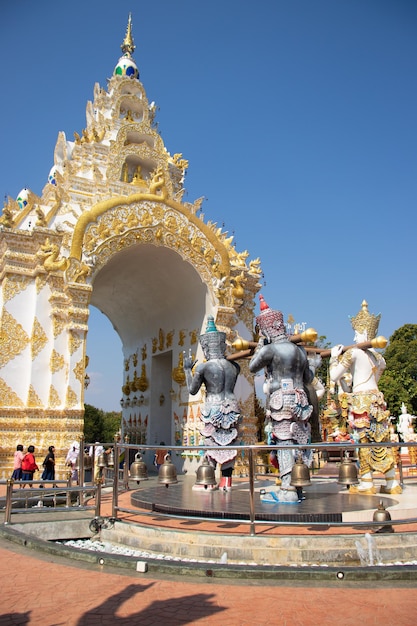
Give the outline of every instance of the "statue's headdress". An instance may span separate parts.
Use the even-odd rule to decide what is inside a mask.
[[[282,312],[271,309],[265,301],[263,296],[259,295],[260,303],[260,314],[255,318],[260,331],[266,338],[275,338],[281,336],[286,336],[285,326]]]
[[[364,299],[361,306],[361,309],[356,316],[350,316],[351,324],[354,330],[360,333],[367,331],[367,336],[368,340],[372,340],[376,337],[378,330],[379,322],[382,314],[375,315],[368,312],[368,304]]]
[[[199,340],[205,354],[210,358],[220,358],[224,356],[226,341],[226,333],[217,330],[214,320],[214,317],[210,315],[207,319],[206,333],[200,335]]]

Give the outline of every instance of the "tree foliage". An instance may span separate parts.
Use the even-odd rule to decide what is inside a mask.
[[[391,414],[397,416],[401,413],[401,404],[404,402],[409,413],[415,415],[417,414],[417,324],[406,324],[395,331],[391,337],[388,345],[384,353],[384,357],[386,362],[386,368],[381,377],[379,383],[379,388],[383,393],[388,408]]]
[[[104,443],[114,442],[114,435],[119,431],[121,424],[121,412],[106,412],[91,405],[85,403],[84,422],[84,438],[85,442],[92,443],[98,441]]]

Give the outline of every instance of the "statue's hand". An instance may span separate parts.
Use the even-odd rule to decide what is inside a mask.
[[[340,356],[342,354],[344,346],[342,343],[331,348],[331,356],[332,358],[336,358]]]
[[[195,365],[196,365],[197,361],[192,358],[191,351],[187,357],[185,351],[184,353],[183,362],[183,366],[184,370],[192,370]]]

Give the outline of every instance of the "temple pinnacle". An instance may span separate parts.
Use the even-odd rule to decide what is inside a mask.
[[[132,35],[132,25],[131,14],[129,14],[128,23],[127,25],[125,37],[121,46],[122,51],[125,55],[130,57],[133,53],[135,49],[134,41]]]

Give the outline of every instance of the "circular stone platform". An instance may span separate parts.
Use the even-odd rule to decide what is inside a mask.
[[[168,515],[225,520],[250,520],[250,503],[249,484],[247,480],[233,479],[232,491],[212,490],[194,491],[195,478],[188,476],[178,476],[178,483],[167,485],[158,483],[157,477],[149,481],[143,481],[131,495],[131,504],[136,507]],[[255,482],[255,519],[259,521],[298,523],[319,523],[324,524],[339,523],[343,522],[343,514],[349,512],[352,521],[352,513],[358,511],[358,521],[362,520],[360,512],[368,510],[376,511],[381,500],[386,508],[399,504],[396,499],[381,494],[371,495],[350,495],[347,488],[330,479],[312,479],[312,484],[303,490],[304,500],[296,503],[265,503],[260,500],[260,489],[268,490],[275,487],[275,479],[263,478]]]

